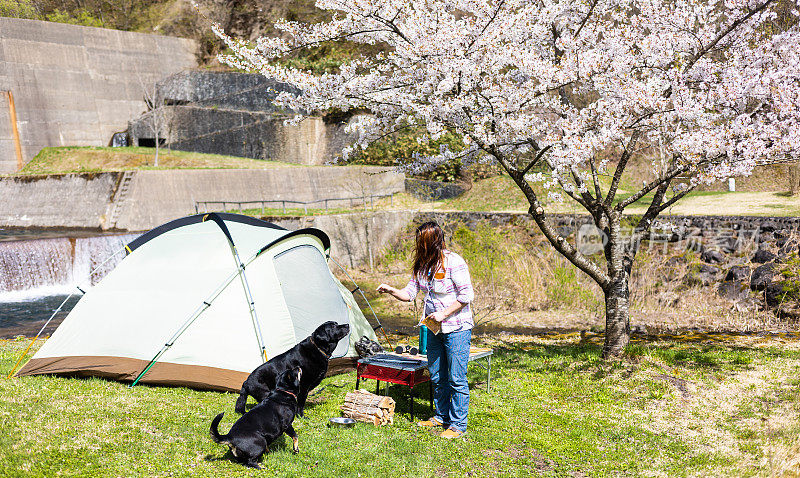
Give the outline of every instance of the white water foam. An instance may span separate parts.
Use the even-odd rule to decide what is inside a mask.
[[[110,235],[82,238],[63,238],[0,242],[0,302],[15,302],[31,300],[41,297],[57,295],[66,295],[76,291],[78,286],[85,290],[98,282],[124,258],[124,246],[139,235],[133,234]]]

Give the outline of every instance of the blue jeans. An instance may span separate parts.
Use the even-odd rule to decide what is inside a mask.
[[[448,427],[462,432],[466,431],[468,414],[469,398],[469,389],[466,374],[470,347],[471,329],[436,335],[428,330],[427,347],[428,366],[434,390],[434,417]]]

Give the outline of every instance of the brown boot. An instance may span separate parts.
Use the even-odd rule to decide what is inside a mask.
[[[422,427],[426,427],[430,428],[435,427],[440,427],[444,426],[444,424],[434,417],[433,417],[425,421],[422,421],[418,422],[418,426]]]
[[[464,432],[450,428],[448,428],[448,429],[444,431],[439,435],[443,438],[449,439],[460,438],[466,433]]]

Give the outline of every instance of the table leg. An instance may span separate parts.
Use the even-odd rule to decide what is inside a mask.
[[[410,386],[410,408],[411,422],[415,421],[414,420],[414,388]]]
[[[378,395],[380,394],[380,381],[376,379],[376,390],[375,394]]]
[[[355,388],[356,392],[359,388],[360,381],[360,377],[358,374],[357,377]]]

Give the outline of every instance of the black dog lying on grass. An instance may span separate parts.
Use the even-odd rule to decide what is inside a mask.
[[[218,425],[225,413],[220,413],[212,421],[210,429],[212,440],[221,444],[227,444],[238,461],[246,466],[261,469],[257,461],[267,449],[268,445],[277,439],[282,433],[286,433],[293,440],[293,452],[298,454],[299,448],[298,437],[292,425],[293,420],[299,409],[297,395],[300,389],[302,371],[299,367],[282,373],[278,379],[277,387],[261,402],[237,420],[226,435],[220,435],[218,431]]]
[[[304,371],[298,395],[299,414],[302,418],[305,404],[309,392],[321,383],[327,372],[329,360],[339,341],[348,335],[350,326],[346,324],[340,325],[332,321],[328,321],[319,326],[311,335],[284,353],[274,357],[254,370],[244,382],[235,406],[236,412],[244,414],[248,395],[252,396],[259,402],[276,386],[277,378],[284,370],[300,367]]]

